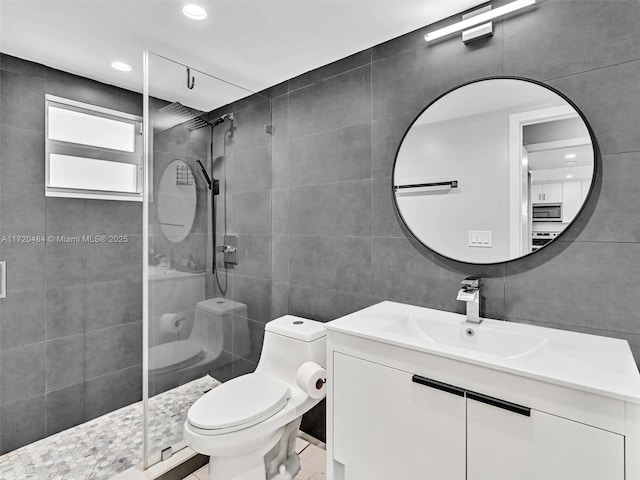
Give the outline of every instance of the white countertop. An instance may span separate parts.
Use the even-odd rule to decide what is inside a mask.
[[[466,326],[464,315],[386,301],[327,323],[327,330],[349,334],[385,343],[433,354],[580,390],[634,403],[640,403],[640,374],[627,341],[623,340],[497,320],[486,319],[477,327],[480,335],[484,329],[543,338],[541,344],[531,351],[509,357],[493,355],[486,352],[472,350],[425,340],[421,335],[409,335],[397,333],[385,329],[407,318],[415,318],[422,322],[432,322],[436,323],[451,322],[460,326]]]

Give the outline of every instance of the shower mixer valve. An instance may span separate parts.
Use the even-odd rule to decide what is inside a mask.
[[[224,235],[224,244],[220,246],[216,249],[218,253],[222,253],[225,265],[237,265],[238,263],[237,253],[238,241],[238,237],[234,235]]]

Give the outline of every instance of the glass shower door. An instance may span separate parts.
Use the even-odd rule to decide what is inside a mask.
[[[270,189],[271,173],[271,138],[267,128],[271,123],[271,99],[155,54],[145,53],[145,92],[146,190],[144,206],[144,234],[147,257],[144,267],[144,331],[143,396],[145,415],[145,468],[185,447],[181,433],[189,406],[207,391],[224,381],[254,370],[262,338],[259,333],[270,314],[270,294],[271,250],[262,248],[262,257],[250,249],[256,242],[270,245],[271,225]],[[263,231],[254,234],[241,204],[231,216],[234,203],[246,201],[247,194],[260,204]],[[257,283],[270,289],[267,302],[251,286]],[[265,188],[253,189],[267,179],[256,176],[269,176]]]

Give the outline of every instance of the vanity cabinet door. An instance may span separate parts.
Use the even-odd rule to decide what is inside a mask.
[[[468,480],[624,480],[624,438],[620,435],[535,410],[530,410],[530,417],[490,405],[469,399],[467,405],[467,426],[468,444],[467,448]]]
[[[421,480],[425,479],[442,480],[464,480],[466,447],[465,428],[465,397],[457,395],[415,382],[412,374],[342,354],[334,352],[333,403],[334,459],[344,465],[344,472],[340,480]]]

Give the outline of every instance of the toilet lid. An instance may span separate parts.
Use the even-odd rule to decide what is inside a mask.
[[[150,365],[148,370],[152,373],[159,373],[186,367],[196,363],[202,358],[203,350],[201,346],[191,341],[183,340],[181,341],[171,342],[158,345],[151,347],[149,357]]]
[[[196,427],[208,430],[221,429],[254,423],[258,420],[268,418],[283,408],[290,397],[289,387],[284,383],[274,378],[257,373],[252,373],[235,378],[215,388],[198,399],[190,408],[187,416],[189,423]]]

